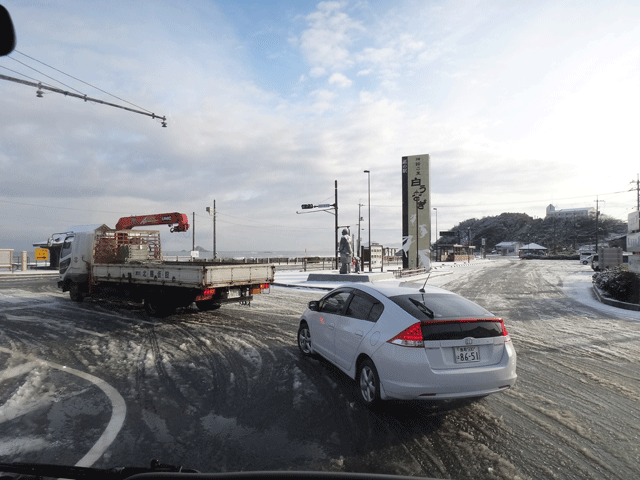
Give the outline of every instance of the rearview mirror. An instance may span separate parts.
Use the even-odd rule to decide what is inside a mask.
[[[316,311],[320,310],[319,309],[319,302],[317,301],[310,301],[308,305],[309,310]]]
[[[16,45],[16,36],[11,18],[6,8],[0,5],[0,56],[5,56],[12,52]]]

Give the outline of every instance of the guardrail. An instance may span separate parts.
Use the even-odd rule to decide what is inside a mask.
[[[396,278],[403,278],[403,277],[419,275],[427,273],[427,271],[425,267],[420,267],[422,268],[401,270],[401,269],[393,271],[395,279]]]

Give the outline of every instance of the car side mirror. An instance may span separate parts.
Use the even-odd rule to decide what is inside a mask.
[[[310,301],[308,305],[309,310],[315,311],[319,311],[319,301]]]
[[[6,8],[0,5],[0,56],[5,56],[12,52],[16,45],[16,39],[15,32],[11,18]]]

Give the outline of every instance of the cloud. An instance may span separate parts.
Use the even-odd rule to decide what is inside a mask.
[[[353,82],[344,75],[340,73],[335,73],[330,76],[330,77],[328,81],[330,85],[337,85],[338,87],[345,88],[351,86]]]
[[[317,10],[306,17],[308,27],[299,37],[300,48],[308,64],[314,69],[320,68],[331,71],[340,70],[352,66],[354,62],[352,55],[349,49],[354,40],[354,36],[366,30],[360,22],[353,19],[347,14],[340,10],[346,5],[340,2],[320,2],[317,6]]]

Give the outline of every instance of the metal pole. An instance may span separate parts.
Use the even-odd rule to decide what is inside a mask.
[[[370,170],[364,170],[363,172],[368,174],[368,233],[369,255],[369,272],[372,272],[372,255],[371,234],[371,217],[370,213],[371,209],[370,194]]]
[[[361,208],[362,204],[358,204],[359,208],[359,214],[358,212],[359,217],[358,226],[358,237],[357,248],[357,252],[356,256],[361,258],[361,219],[362,221],[361,214]]]
[[[597,254],[598,252],[598,226],[599,206],[598,198],[597,196],[596,204],[596,208],[595,235],[595,248]],[[603,265],[602,261],[599,265]]]
[[[418,205],[418,201],[416,198],[416,269],[419,268],[419,251],[418,247],[419,229],[419,220],[418,222],[419,216],[418,217],[419,210]]]
[[[193,219],[192,223],[193,227],[192,234],[192,251],[195,251],[195,212],[193,212]]]
[[[433,211],[434,209],[436,213],[436,233],[435,237],[436,255],[436,259],[434,260],[438,261],[438,250],[437,246],[438,236],[438,230],[437,223],[438,215],[438,211],[436,207],[433,207]]]
[[[338,269],[339,262],[338,253],[339,246],[338,239],[338,183],[335,179],[335,201],[334,205],[335,211],[335,229],[334,227],[335,235],[335,261],[336,269]]]
[[[35,83],[7,76],[0,74],[0,80],[6,80],[38,88],[37,96],[42,98],[42,89],[49,91],[84,100],[86,102],[96,103],[110,106],[151,117],[153,119],[157,119],[162,120],[162,126],[166,127],[167,125],[165,116],[154,115],[155,113],[138,110],[104,101],[83,95],[76,94],[71,92],[62,90],[57,88],[44,85],[40,83]]]
[[[214,261],[217,257],[216,252],[216,201],[214,198],[213,203],[213,259]]]

